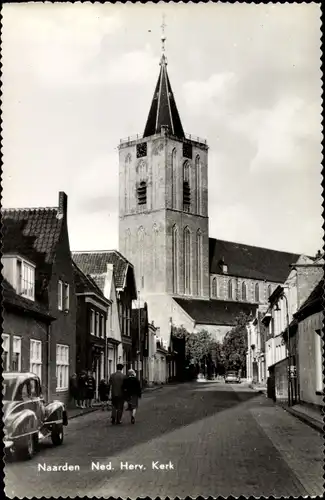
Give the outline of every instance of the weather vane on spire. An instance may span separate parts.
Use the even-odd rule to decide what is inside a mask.
[[[162,53],[164,56],[165,50],[165,43],[166,39],[165,30],[166,25],[165,22],[165,14],[163,14],[162,17],[163,21],[162,22],[161,29],[162,27],[161,43],[162,41]]]

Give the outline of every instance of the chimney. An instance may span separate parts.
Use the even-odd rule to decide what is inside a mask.
[[[67,217],[67,206],[68,198],[66,194],[62,191],[59,192],[59,197],[58,218],[62,218],[66,219]]]

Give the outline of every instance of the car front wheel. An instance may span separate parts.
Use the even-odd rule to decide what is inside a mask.
[[[58,446],[62,444],[63,442],[64,436],[63,425],[61,424],[55,424],[52,429],[51,434],[51,439],[54,446]]]
[[[25,437],[19,439],[16,444],[15,447],[15,454],[20,458],[27,460],[31,459],[35,454],[37,449],[38,443],[38,438],[36,433],[34,434],[30,434]]]

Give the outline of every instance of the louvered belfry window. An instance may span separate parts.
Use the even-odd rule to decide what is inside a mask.
[[[192,159],[192,144],[190,144],[186,142],[184,142],[183,145],[183,157],[185,158]]]
[[[138,205],[146,205],[147,201],[147,186],[145,181],[141,181],[138,188],[137,189],[138,201]]]
[[[189,162],[185,162],[183,168],[183,210],[189,213],[190,209],[191,199],[190,184],[189,165]]]

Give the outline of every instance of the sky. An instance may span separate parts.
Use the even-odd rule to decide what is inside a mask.
[[[169,77],[185,132],[207,139],[209,146],[209,217],[210,237],[292,252],[314,255],[322,246],[321,139],[320,6],[315,3],[305,4],[177,4],[22,3],[3,5],[2,59],[3,165],[3,207],[28,207],[57,206],[59,190],[67,192],[70,245],[72,250],[98,250],[118,248],[118,146],[120,139],[143,132],[159,72],[161,26],[164,13]]]

